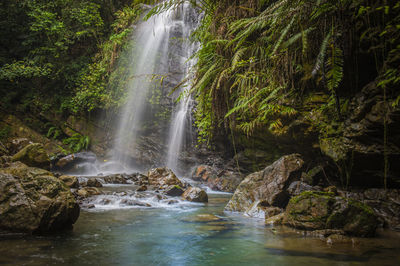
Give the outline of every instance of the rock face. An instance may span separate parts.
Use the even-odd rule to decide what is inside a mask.
[[[165,194],[169,196],[175,196],[173,197],[181,196],[184,192],[184,190],[180,187],[176,185],[172,186],[170,186],[165,190]]]
[[[149,184],[156,187],[161,188],[165,188],[171,185],[176,185],[182,187],[184,187],[182,183],[170,169],[166,168],[156,168],[148,171],[147,175],[148,177]]]
[[[341,197],[335,197],[333,193],[325,192],[315,192],[307,191],[291,199],[286,209],[283,223],[290,226],[300,229],[309,230],[338,229],[343,230],[346,234],[358,236],[373,236],[378,225],[378,220],[372,209],[366,205],[358,201]]]
[[[285,207],[289,200],[289,194],[286,190],[293,181],[300,179],[301,170],[304,163],[299,154],[292,154],[290,155],[284,156],[262,171],[250,174],[242,181],[236,190],[232,198],[228,203],[225,209],[229,211],[246,212],[250,210],[257,201],[263,202],[265,207],[272,206],[281,208]]]
[[[349,116],[344,123],[343,129],[343,133],[332,136],[320,138],[320,147],[322,152],[334,160],[337,165],[344,171],[351,169],[351,177],[349,182],[351,186],[368,187],[383,187],[384,181],[384,172],[385,152],[387,155],[387,161],[390,167],[387,176],[388,187],[399,187],[400,183],[400,165],[398,162],[400,159],[400,113],[397,108],[393,108],[391,102],[385,103],[382,96],[382,89],[377,87],[374,81],[365,87],[362,92],[354,97],[349,106]],[[385,148],[383,139],[385,117],[386,121],[388,145]]]
[[[38,143],[33,143],[35,144],[30,144],[26,146],[11,158],[14,161],[20,161],[25,164],[32,167],[36,167],[44,169],[50,169],[50,159],[48,155],[44,149],[43,145]]]
[[[78,218],[80,210],[79,206],[75,200],[68,187],[49,172],[45,170],[37,168],[29,167],[20,162],[15,162],[8,167],[0,170],[0,229],[8,231],[30,233],[38,233],[70,228]]]
[[[183,193],[182,198],[184,199],[193,202],[208,202],[208,196],[206,192],[200,188],[196,187],[190,187]]]

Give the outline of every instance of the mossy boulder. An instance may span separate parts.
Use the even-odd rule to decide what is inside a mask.
[[[25,164],[32,167],[36,167],[44,169],[50,169],[50,159],[48,155],[44,149],[43,145],[39,143],[34,143],[26,146],[12,157],[12,161],[20,161]]]
[[[29,233],[39,233],[71,228],[79,216],[80,208],[68,187],[51,173],[42,169],[30,167],[20,162],[14,162],[8,167],[0,170],[0,229],[7,231]]]
[[[284,224],[300,229],[309,230],[336,229],[343,230],[346,234],[358,236],[373,236],[378,225],[378,220],[372,209],[368,206],[360,202],[351,199],[335,196],[335,194],[330,192],[322,192],[308,191],[302,193],[298,196],[294,197],[290,200],[285,212]]]

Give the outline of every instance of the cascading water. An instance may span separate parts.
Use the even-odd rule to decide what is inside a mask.
[[[190,4],[186,3],[179,8],[166,11],[147,20],[137,25],[133,38],[134,46],[131,56],[133,61],[131,79],[128,84],[128,93],[127,102],[122,112],[111,154],[112,161],[119,164],[114,171],[126,170],[127,167],[138,171],[141,165],[146,164],[140,161],[152,156],[143,155],[144,153],[148,154],[150,149],[145,148],[152,145],[143,143],[143,139],[148,138],[151,134],[155,135],[159,130],[161,135],[169,132],[169,136],[161,136],[152,141],[153,146],[159,146],[158,150],[153,151],[153,155],[159,153],[161,157],[154,164],[166,164],[175,170],[177,169],[178,159],[179,154],[185,142],[186,134],[191,126],[190,117],[191,100],[189,95],[185,96],[183,100],[177,105],[178,109],[171,107],[181,91],[173,93],[172,97],[168,97],[170,91],[189,73],[189,69],[193,66],[193,60],[189,60],[197,46],[188,42],[191,33],[197,24],[198,16]],[[172,116],[170,126],[165,125],[163,129],[161,124],[157,130],[148,125],[153,122],[156,116],[153,109],[154,103],[150,103],[154,98],[157,90],[162,93],[158,97],[167,98]],[[167,146],[163,143],[167,138]],[[168,131],[164,129],[169,127]],[[183,87],[187,87],[188,83]]]
[[[192,118],[191,114],[192,106],[192,101],[190,93],[190,87],[192,78],[191,75],[191,70],[195,64],[195,60],[192,56],[198,48],[197,43],[190,43],[189,41],[185,41],[182,49],[184,53],[180,63],[184,66],[185,83],[179,92],[181,96],[181,99],[173,115],[173,118],[170,125],[168,140],[167,166],[177,173],[181,170],[178,165],[180,154],[188,139],[193,135],[191,131],[192,127]],[[183,36],[188,39],[193,29],[194,24],[191,20],[193,17],[193,12],[188,3],[183,7],[182,22]]]

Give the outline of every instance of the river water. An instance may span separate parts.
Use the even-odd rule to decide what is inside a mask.
[[[356,244],[342,244],[330,245],[317,238],[306,237],[288,228],[265,226],[262,221],[224,212],[223,209],[231,195],[227,194],[209,194],[209,204],[183,203],[173,204],[169,207],[152,208],[146,207],[128,207],[102,208],[98,206],[93,209],[82,210],[79,218],[72,231],[46,236],[0,236],[0,265],[55,265],[59,264],[74,265],[321,265],[400,265],[400,237],[398,233],[390,232],[382,232],[379,238],[357,240]],[[116,192],[127,190],[126,186],[102,188]]]

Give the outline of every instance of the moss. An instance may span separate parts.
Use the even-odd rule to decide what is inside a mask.
[[[183,188],[182,187],[178,185],[174,185],[174,188],[181,190],[183,190]]]
[[[334,197],[334,193],[330,192],[312,191],[307,191],[303,192],[299,195],[290,199],[290,203],[292,204],[296,204],[302,200],[308,198],[324,198],[329,199],[332,197]]]

